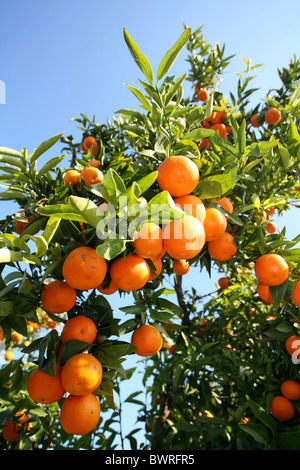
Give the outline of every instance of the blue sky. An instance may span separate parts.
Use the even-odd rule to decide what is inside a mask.
[[[253,86],[261,88],[254,96],[260,102],[269,89],[281,85],[276,70],[287,65],[294,54],[300,56],[300,0],[271,0],[244,2],[233,0],[211,2],[199,0],[156,0],[146,3],[135,0],[107,2],[100,0],[56,0],[39,2],[31,0],[2,0],[0,23],[0,79],[6,84],[6,104],[0,104],[0,145],[20,150],[25,147],[31,152],[43,141],[61,132],[81,138],[76,126],[69,120],[81,112],[91,117],[95,115],[97,122],[104,123],[120,108],[138,108],[138,102],[124,84],[139,86],[138,78],[143,78],[132,58],[123,39],[123,27],[127,30],[149,61],[154,71],[167,50],[173,45],[183,31],[183,23],[195,29],[202,25],[205,38],[211,45],[219,41],[226,44],[226,55],[237,54],[225,74],[220,89],[226,94],[231,89],[236,90],[237,78],[234,72],[240,72],[244,66],[240,58],[252,58],[255,64],[265,64],[258,69],[258,76],[253,82]],[[288,227],[287,237],[291,239],[300,231],[295,225],[292,212],[278,221],[279,228]],[[204,275],[190,274],[184,280],[184,286],[197,283],[205,293],[212,285]],[[187,69],[186,56],[183,50],[171,71],[177,76],[182,75]],[[2,203],[1,215],[13,211],[15,207],[8,203]],[[58,144],[47,155],[47,159],[60,154],[62,145]],[[112,302],[115,309],[120,305],[120,298],[114,294]],[[136,418],[131,412],[127,422],[129,428]],[[191,94],[191,87],[186,84],[185,97]],[[129,387],[124,394],[137,390]]]

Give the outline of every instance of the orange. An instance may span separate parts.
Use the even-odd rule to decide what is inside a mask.
[[[85,153],[86,152],[92,147],[91,156],[92,154],[92,156],[96,154],[98,150],[98,147],[97,142],[95,138],[91,136],[89,136],[85,138],[82,143],[82,149]]]
[[[28,223],[32,222],[34,219],[29,217],[24,214],[23,217],[23,218],[27,219],[27,222],[21,220],[17,218],[14,219],[16,224],[16,233],[19,235],[21,235],[24,229],[27,227]],[[21,210],[16,213],[24,213],[24,209]],[[35,215],[37,215],[36,213]]]
[[[281,392],[284,397],[291,401],[298,400],[300,399],[300,384],[297,382],[293,380],[287,380],[281,383]]]
[[[12,361],[14,358],[14,352],[11,350],[7,350],[4,357],[6,361]]]
[[[169,256],[175,259],[183,259],[187,260],[192,258],[199,254],[203,247],[205,242],[205,234],[203,226],[199,220],[194,217],[186,214],[182,219],[174,220],[167,224],[166,225],[163,231],[163,235],[164,245]]]
[[[281,119],[281,112],[276,108],[271,108],[267,110],[265,114],[265,120],[268,124],[272,125],[275,125],[279,123]]]
[[[212,124],[221,123],[222,119],[226,117],[226,112],[224,111],[217,111],[214,115],[209,118],[209,120]]]
[[[84,181],[87,187],[89,187],[92,185],[103,182],[104,176],[102,172],[99,169],[92,166],[89,166],[84,169],[81,173],[81,177]]]
[[[202,321],[201,319],[200,326],[201,324],[200,331],[204,331],[202,332],[206,331],[207,319],[203,319]]]
[[[96,289],[101,293],[105,295],[111,295],[115,293],[118,289],[117,285],[116,284],[113,280],[110,280],[110,284],[106,287],[104,288],[102,283],[99,284]]]
[[[230,280],[226,277],[221,277],[218,281],[219,286],[223,289],[227,288],[230,284]]]
[[[20,436],[21,426],[16,423],[13,422],[11,418],[5,422],[5,426],[2,431],[3,437],[6,441],[11,442],[15,442],[20,440]]]
[[[92,393],[81,396],[77,396],[69,395],[65,400],[62,405],[60,413],[60,420],[62,427],[67,434],[81,435],[85,435],[92,431],[97,425],[99,421],[101,409],[98,398]]]
[[[120,257],[113,261],[110,268],[110,274],[111,278],[119,288],[124,291],[135,291],[141,289],[148,281],[150,273],[150,269],[148,264],[147,264],[146,260],[135,254],[132,254],[125,257]]]
[[[300,358],[300,337],[295,335],[293,335],[288,338],[287,339],[285,343],[285,347],[288,353],[295,358],[298,359]]]
[[[288,278],[289,274],[289,269],[288,265],[284,259],[280,255],[273,253],[263,255],[258,258],[255,264],[255,273],[259,281],[264,284],[271,286],[275,286],[280,285],[285,282]]]
[[[101,162],[98,160],[92,160],[88,162],[90,166],[97,168],[100,168],[101,166]]]
[[[200,88],[197,92],[197,98],[198,100],[203,102],[207,101],[209,97],[209,93],[207,89],[203,88]]]
[[[174,199],[175,205],[179,206],[185,213],[191,215],[196,218],[203,224],[205,219],[206,213],[205,207],[203,203],[197,196],[191,195],[186,195],[184,196],[178,197]]]
[[[273,304],[273,299],[270,291],[270,287],[260,282],[258,282],[257,286],[257,290],[258,294],[263,301],[267,304]]]
[[[233,205],[229,198],[225,197],[222,198],[216,201],[217,205],[218,204],[224,209],[228,212],[231,213],[233,212]],[[227,218],[226,214],[225,217]]]
[[[13,332],[11,336],[11,340],[16,343],[20,343],[23,339],[24,338],[22,334],[15,332]]]
[[[175,354],[176,344],[173,344],[168,350],[168,352],[172,355],[174,355]]]
[[[221,237],[215,240],[208,242],[207,246],[210,256],[217,261],[223,262],[228,261],[236,254],[237,248],[234,242],[234,237],[226,231]]]
[[[94,391],[98,388],[102,380],[103,371],[101,363],[91,354],[83,353],[79,353],[69,358],[62,368],[61,377],[62,385],[66,391],[73,395],[85,395]]]
[[[190,265],[189,262],[183,259],[175,259],[173,262],[172,268],[174,273],[178,275],[184,275],[188,273],[190,269]]]
[[[62,270],[63,276],[68,285],[75,289],[84,290],[89,290],[97,287],[104,280],[107,270],[107,265],[106,260],[97,255],[96,249],[87,246],[83,247],[79,247],[73,250],[66,258],[63,264]]]
[[[200,151],[202,148],[206,148],[207,151],[210,147],[210,142],[207,138],[203,138],[203,140],[202,138],[198,147]]]
[[[60,366],[56,365],[54,377],[42,371],[38,368],[33,371],[30,375],[27,382],[27,389],[28,393],[32,400],[38,403],[45,404],[50,404],[59,401],[63,396],[65,392],[61,380],[61,371]]]
[[[149,281],[156,279],[161,273],[162,269],[162,262],[161,258],[157,257],[158,258],[152,258],[151,260],[154,265],[155,269],[155,273],[151,272],[151,270],[150,269]]]
[[[69,170],[64,174],[63,179],[63,181],[66,186],[71,185],[72,187],[77,183],[81,184],[80,183],[81,179],[80,174],[80,172],[76,170]]]
[[[158,352],[161,348],[163,344],[163,339],[159,331],[153,326],[144,324],[134,330],[131,339],[131,343],[138,348],[133,352],[138,355],[146,357],[152,356]]]
[[[277,225],[273,222],[269,222],[266,226],[266,232],[270,234],[272,234],[276,232],[277,230]]]
[[[221,237],[224,233],[227,227],[227,220],[224,214],[216,208],[208,207],[206,210],[206,214],[203,226],[204,226],[205,236],[205,240],[208,242],[215,240]]]
[[[166,158],[159,166],[157,169],[158,173],[157,182],[161,190],[165,190],[169,192],[171,196],[176,197],[187,195],[194,191],[199,181],[199,171],[197,165],[188,157],[178,155]]]
[[[295,283],[292,296],[292,301],[299,309],[300,307],[300,280]]]
[[[132,244],[134,248],[136,253],[141,257],[146,258],[150,258],[155,257],[159,255],[163,249],[162,230],[158,224],[149,222],[145,222],[140,229],[135,239]]]
[[[41,304],[44,310],[49,313],[63,313],[71,310],[74,306],[76,302],[76,293],[75,289],[63,281],[56,280],[44,286],[44,288],[41,294]]]
[[[2,341],[4,337],[4,333],[2,327],[0,327],[0,341]]]
[[[271,207],[271,208],[265,210],[266,213],[268,217],[274,215],[275,211],[275,207]]]
[[[260,125],[257,120],[258,114],[259,113],[254,114],[250,119],[250,124],[253,125],[251,126],[256,128],[260,127]]]
[[[82,341],[91,345],[96,338],[97,334],[97,329],[95,324],[93,320],[85,316],[81,315],[76,317],[70,318],[65,324],[62,331],[61,335],[61,339],[62,343],[71,340],[77,340]]]
[[[211,126],[211,129],[219,133],[220,137],[224,138],[222,139],[227,139],[227,137],[226,126],[224,124],[220,123],[216,123]]]
[[[275,396],[272,401],[270,411],[273,417],[281,421],[286,421],[290,419],[294,416],[294,408],[292,404],[289,400],[282,396]]]

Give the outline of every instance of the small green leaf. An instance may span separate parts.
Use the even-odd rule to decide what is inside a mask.
[[[160,63],[157,72],[156,76],[157,80],[159,80],[165,75],[166,75],[173,64],[176,58],[189,39],[191,33],[191,29],[187,27],[180,37],[172,47],[167,52]]]
[[[115,239],[107,239],[102,244],[97,246],[96,251],[98,256],[107,260],[111,260],[113,259],[125,251],[126,247],[127,240]]]
[[[249,423],[245,424],[241,424],[239,425],[241,429],[245,432],[249,434],[258,442],[265,445],[270,441],[270,437],[268,432],[266,428],[259,424],[252,423]]]
[[[153,75],[151,67],[147,59],[142,53],[136,44],[133,40],[128,33],[124,27],[123,32],[125,41],[133,58],[138,66],[151,84],[153,84]]]
[[[30,157],[30,165],[31,165],[44,153],[49,149],[62,137],[63,133],[61,133],[57,135],[52,137],[49,139],[43,142],[35,149],[33,153]]]
[[[61,155],[63,156],[55,157],[50,160],[39,170],[37,174],[37,178],[40,178],[47,173],[47,172],[52,170],[57,167],[57,165],[67,156],[65,155]]]

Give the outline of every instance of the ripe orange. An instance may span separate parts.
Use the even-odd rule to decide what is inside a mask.
[[[158,352],[161,348],[163,344],[163,339],[159,331],[153,326],[144,324],[134,330],[131,339],[131,343],[138,348],[133,352],[138,355],[146,357],[152,356]]]
[[[154,265],[155,269],[155,273],[151,272],[151,269],[150,272],[149,279],[147,280],[151,281],[155,279],[161,274],[162,268],[162,262],[161,258],[157,257],[158,258],[152,258],[150,259]]]
[[[181,259],[175,259],[173,262],[172,268],[174,273],[178,275],[184,275],[188,273],[190,269],[190,265],[188,261]]]
[[[210,142],[207,138],[203,138],[203,140],[202,138],[198,147],[200,151],[202,148],[206,148],[207,151],[210,147]]]
[[[164,227],[163,234],[164,245],[169,256],[175,259],[183,259],[187,260],[192,258],[199,254],[203,247],[205,242],[205,234],[203,226],[199,220],[194,217],[186,214],[182,219],[173,220]]]
[[[286,339],[285,347],[288,353],[295,358],[298,359],[300,358],[300,336],[293,335]]]
[[[295,283],[292,296],[292,301],[299,309],[300,307],[300,280]]]
[[[60,420],[62,427],[68,434],[81,435],[85,435],[92,431],[98,425],[101,410],[98,398],[92,393],[81,396],[77,396],[69,395],[65,400],[62,405],[60,413]]]
[[[4,337],[4,333],[2,327],[0,327],[0,341],[2,341]]]
[[[272,234],[276,232],[277,230],[277,225],[273,222],[269,222],[266,226],[266,232],[270,234]]]
[[[226,126],[222,123],[216,123],[211,126],[211,129],[219,133],[220,137],[224,138],[222,139],[227,139],[227,137]]]
[[[11,336],[11,340],[16,343],[20,343],[23,339],[24,338],[23,335],[17,332],[13,332]]]
[[[91,345],[96,338],[97,334],[97,329],[95,324],[93,320],[85,316],[81,315],[79,316],[70,318],[65,324],[62,331],[61,335],[61,339],[62,343],[71,340],[77,340],[85,342]]]
[[[168,352],[172,355],[174,355],[175,354],[176,344],[173,344],[168,350]]]
[[[209,93],[207,89],[203,88],[200,88],[197,92],[197,98],[198,100],[203,102],[207,101],[209,97]]]
[[[218,283],[221,289],[223,289],[227,288],[230,284],[230,280],[226,277],[221,277],[218,281]]]
[[[281,392],[283,396],[287,399],[292,401],[300,399],[300,384],[297,382],[293,380],[287,380],[281,383]]]
[[[85,153],[86,152],[92,147],[91,156],[92,154],[92,156],[96,154],[98,150],[98,146],[97,141],[94,137],[90,136],[89,136],[85,138],[82,143],[82,149]]]
[[[257,286],[257,290],[258,294],[263,301],[267,304],[273,304],[273,299],[270,291],[270,287],[260,282],[258,282]]]
[[[281,112],[276,108],[271,108],[267,110],[265,114],[265,120],[268,124],[272,125],[275,125],[279,123],[281,119]]]
[[[222,262],[228,261],[237,253],[237,248],[234,242],[234,237],[226,231],[221,237],[213,241],[209,241],[207,245],[208,251],[211,257],[216,260]]]
[[[62,385],[66,391],[73,395],[85,395],[94,391],[98,388],[102,380],[103,371],[101,363],[91,354],[83,353],[79,353],[69,358],[62,368],[61,377]]]
[[[222,198],[217,200],[216,203],[218,204],[224,209],[228,212],[231,213],[233,212],[233,205],[230,199],[226,197],[224,197]],[[226,214],[225,217],[227,218]]]
[[[24,216],[23,218],[27,219],[27,222],[21,220],[17,218],[15,218],[16,228],[16,233],[19,235],[21,235],[24,229],[27,227],[28,223],[32,222],[34,219],[29,217],[24,214]],[[21,210],[16,213],[24,213],[24,209]]]
[[[30,375],[27,382],[27,389],[28,393],[32,400],[38,403],[45,404],[50,404],[59,401],[63,396],[65,392],[61,380],[61,370],[59,366],[60,365],[56,365],[55,372],[56,375],[54,377],[42,371],[38,368],[33,371]]]
[[[221,123],[222,119],[226,117],[226,112],[224,111],[216,111],[214,115],[209,118],[209,120],[212,124]]]
[[[292,404],[289,400],[284,397],[279,395],[280,396],[275,396],[272,401],[270,411],[274,418],[279,420],[282,421],[286,421],[292,418],[294,414],[294,408]]]
[[[258,279],[261,283],[271,286],[275,286],[280,285],[288,279],[289,273],[289,269],[288,265],[284,259],[280,255],[272,253],[262,255],[258,258],[255,264],[255,272]]]
[[[250,122],[250,124],[253,125],[251,126],[256,128],[260,127],[260,125],[257,120],[258,114],[259,113],[255,114],[251,117]]]
[[[274,216],[275,211],[275,207],[272,207],[268,209],[265,209],[265,211],[268,217],[272,216],[273,214]]]
[[[20,440],[20,436],[21,426],[18,424],[12,421],[12,419],[10,419],[5,422],[5,426],[3,429],[2,434],[4,439],[9,442],[16,442]]]
[[[205,240],[208,242],[215,240],[221,237],[224,233],[227,227],[227,220],[224,214],[216,208],[208,207],[206,210],[206,214],[203,226],[204,226],[205,236]]]
[[[49,313],[63,313],[71,310],[74,306],[76,302],[76,292],[74,288],[70,286],[64,281],[57,280],[45,285],[45,286],[41,294],[41,304],[44,310]]]
[[[134,248],[137,255],[144,258],[150,258],[155,257],[159,255],[163,249],[162,230],[158,224],[149,222],[145,222],[140,229],[135,239],[132,244]]]
[[[92,166],[89,166],[84,169],[81,173],[81,177],[84,181],[87,187],[89,187],[92,185],[103,182],[104,176],[102,172],[99,169]]]
[[[6,361],[12,361],[14,358],[14,352],[11,350],[7,350],[4,357]]]
[[[113,280],[110,280],[110,282],[109,286],[104,288],[102,283],[99,284],[96,289],[101,293],[105,295],[111,295],[115,293],[118,289],[117,285],[116,284]]]
[[[124,291],[135,291],[141,289],[148,281],[150,273],[150,269],[148,264],[147,264],[146,260],[135,254],[132,254],[125,257],[121,256],[113,261],[110,267],[110,274],[111,278],[119,288]]]
[[[101,163],[100,160],[98,160],[94,159],[96,160],[92,160],[88,162],[90,166],[94,167],[99,169],[101,167]]]
[[[203,203],[197,196],[191,195],[186,195],[184,196],[178,197],[174,199],[175,205],[179,206],[185,213],[191,215],[196,218],[203,224],[205,219],[206,213],[205,207]]]
[[[79,247],[73,250],[65,259],[62,270],[63,276],[68,285],[75,289],[84,290],[89,290],[97,287],[104,280],[107,270],[107,265],[106,260],[97,255],[95,248],[84,246],[86,247]]]
[[[71,185],[72,187],[77,183],[81,184],[80,183],[81,178],[80,176],[80,172],[76,170],[68,170],[64,175],[63,177],[63,181],[65,185],[66,186]]]
[[[158,173],[157,182],[161,190],[165,190],[169,192],[171,196],[176,197],[187,195],[194,191],[199,181],[199,171],[197,165],[188,157],[178,155],[166,158],[159,166],[157,169]]]

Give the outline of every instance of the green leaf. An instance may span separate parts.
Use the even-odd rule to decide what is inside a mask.
[[[125,84],[126,87],[140,100],[145,110],[150,111],[151,111],[151,106],[144,94],[138,89],[132,86],[128,85]]]
[[[57,165],[68,155],[63,155],[61,156],[52,158],[39,170],[37,174],[37,178],[41,178],[46,173],[51,170],[57,167]]]
[[[130,36],[128,32],[127,32],[124,27],[123,32],[125,41],[133,58],[138,66],[151,84],[153,84],[153,75],[151,67],[147,59],[142,53],[136,44]]]
[[[21,158],[22,159],[24,158],[22,154],[19,152],[13,149],[8,148],[4,147],[0,147],[0,155],[5,155],[17,158]]]
[[[1,248],[0,251],[0,263],[9,263],[17,261],[22,261],[23,257],[22,253],[20,252],[12,251],[8,249],[4,248]]]
[[[109,260],[113,259],[123,252],[125,251],[126,247],[127,240],[117,239],[107,239],[102,244],[97,246],[96,251],[98,256],[107,260]]]
[[[290,154],[288,150],[279,143],[278,146],[278,152],[280,159],[282,167],[286,170],[289,166],[290,162]]]
[[[69,196],[69,202],[72,208],[85,219],[85,221],[93,227],[96,227],[98,223],[102,218],[98,213],[98,209],[97,205],[93,202],[86,198],[75,196]]]
[[[187,27],[180,37],[172,47],[167,52],[161,61],[158,68],[156,76],[157,80],[159,80],[165,75],[166,75],[176,59],[176,58],[189,39],[191,33],[191,29]]]
[[[170,102],[178,90],[186,76],[186,74],[183,75],[177,79],[168,92],[165,96],[164,99],[164,105],[167,106]]]
[[[35,149],[33,153],[30,157],[30,165],[31,165],[44,153],[50,148],[62,137],[63,133],[61,133],[57,135],[52,137],[49,139],[43,142]]]
[[[16,156],[14,157],[10,156],[6,156],[0,155],[0,163],[6,163],[6,164],[14,166],[20,169],[24,172],[26,172],[26,165],[21,161],[17,158],[21,158]],[[0,153],[2,153],[4,152],[1,152],[1,149],[3,150],[3,148],[1,148],[0,149]],[[20,153],[19,155],[23,158],[23,157]],[[4,150],[6,150],[5,148]],[[18,152],[17,153],[18,155]]]
[[[86,222],[85,218],[80,215],[68,204],[56,204],[54,205],[39,207],[36,210],[37,213],[44,216],[50,217],[61,218],[59,219],[70,220],[80,222]]]
[[[238,146],[239,154],[242,155],[244,154],[245,150],[246,142],[246,138],[245,131],[246,123],[245,119],[244,119],[238,131]]]
[[[246,396],[246,397],[248,404],[252,411],[254,415],[274,433],[275,433],[277,428],[277,424],[275,420],[259,405],[253,401],[250,397]]]
[[[249,434],[258,442],[265,445],[270,441],[270,437],[268,432],[266,428],[259,424],[252,423],[248,423],[246,424],[239,424],[240,428],[245,432]]]
[[[280,449],[285,450],[300,450],[300,425],[293,426],[295,427],[290,428],[283,432],[280,432],[276,434],[276,440]]]

